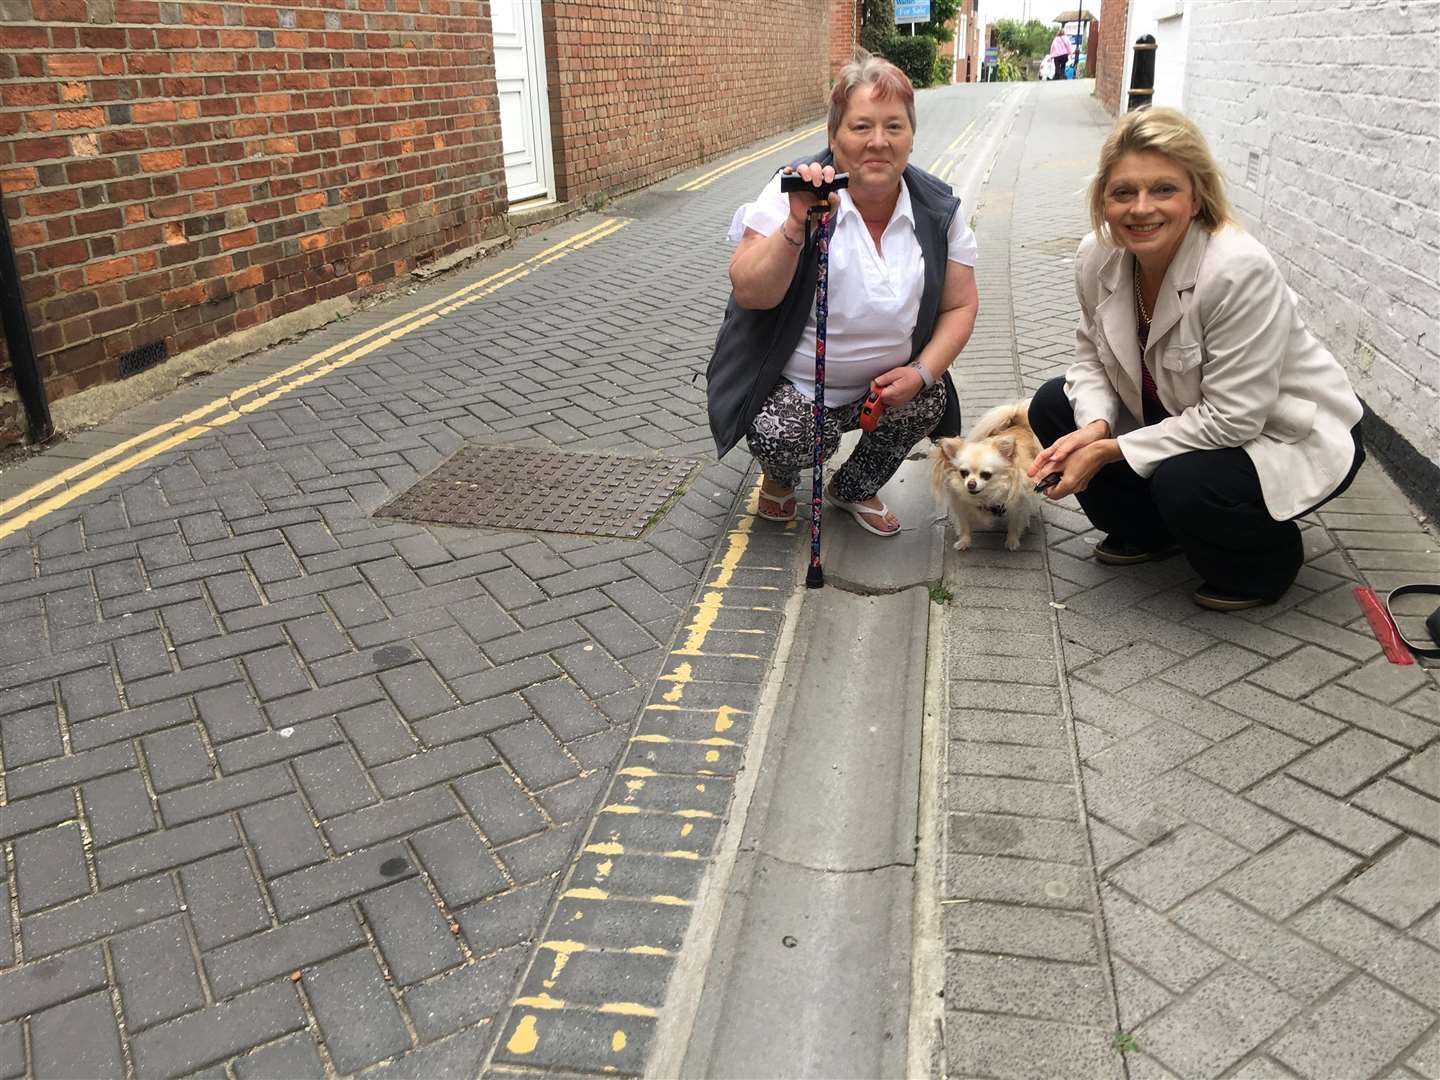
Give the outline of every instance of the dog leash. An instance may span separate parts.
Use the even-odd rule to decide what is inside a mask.
[[[1397,637],[1416,657],[1440,658],[1440,606],[1425,619],[1425,626],[1432,639],[1432,644],[1427,645],[1408,638],[1400,630],[1393,606],[1396,599],[1408,595],[1425,595],[1440,596],[1440,584],[1417,583],[1400,586],[1390,591],[1385,602],[1385,609]]]

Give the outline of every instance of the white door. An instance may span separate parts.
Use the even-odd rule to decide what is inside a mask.
[[[510,203],[552,195],[552,156],[540,0],[491,0],[491,15],[504,162]]]
[[[1156,53],[1154,92],[1151,101],[1153,105],[1182,109],[1188,40],[1186,21],[1181,5],[1176,4],[1158,18],[1155,31]]]

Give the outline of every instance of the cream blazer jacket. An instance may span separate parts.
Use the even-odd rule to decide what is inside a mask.
[[[1133,256],[1088,234],[1076,255],[1076,287],[1081,309],[1075,360],[1066,373],[1066,390],[1079,427],[1101,418],[1108,421],[1128,465],[1147,478],[1164,459],[1193,450],[1241,447],[1253,461],[1269,514],[1278,521],[1298,516],[1330,494],[1350,470],[1355,452],[1351,432],[1363,409],[1338,361],[1311,335],[1299,317],[1294,298],[1265,247],[1233,225],[1212,233],[1193,222],[1166,274],[1154,309],[1145,356],[1169,419],[1144,427],[1140,359],[1133,285]]]

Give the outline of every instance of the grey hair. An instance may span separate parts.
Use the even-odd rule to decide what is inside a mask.
[[[915,94],[913,85],[903,71],[889,61],[862,50],[857,50],[854,58],[840,69],[831,94],[826,132],[832,137],[837,131],[848,105],[851,93],[864,86],[877,87],[876,96],[883,100],[895,95],[903,102],[913,132],[916,128]]]

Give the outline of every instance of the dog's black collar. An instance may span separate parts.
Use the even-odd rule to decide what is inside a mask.
[[[987,505],[983,505],[982,509],[994,516],[1000,517],[1006,515],[1006,506],[1003,504],[991,504]]]

